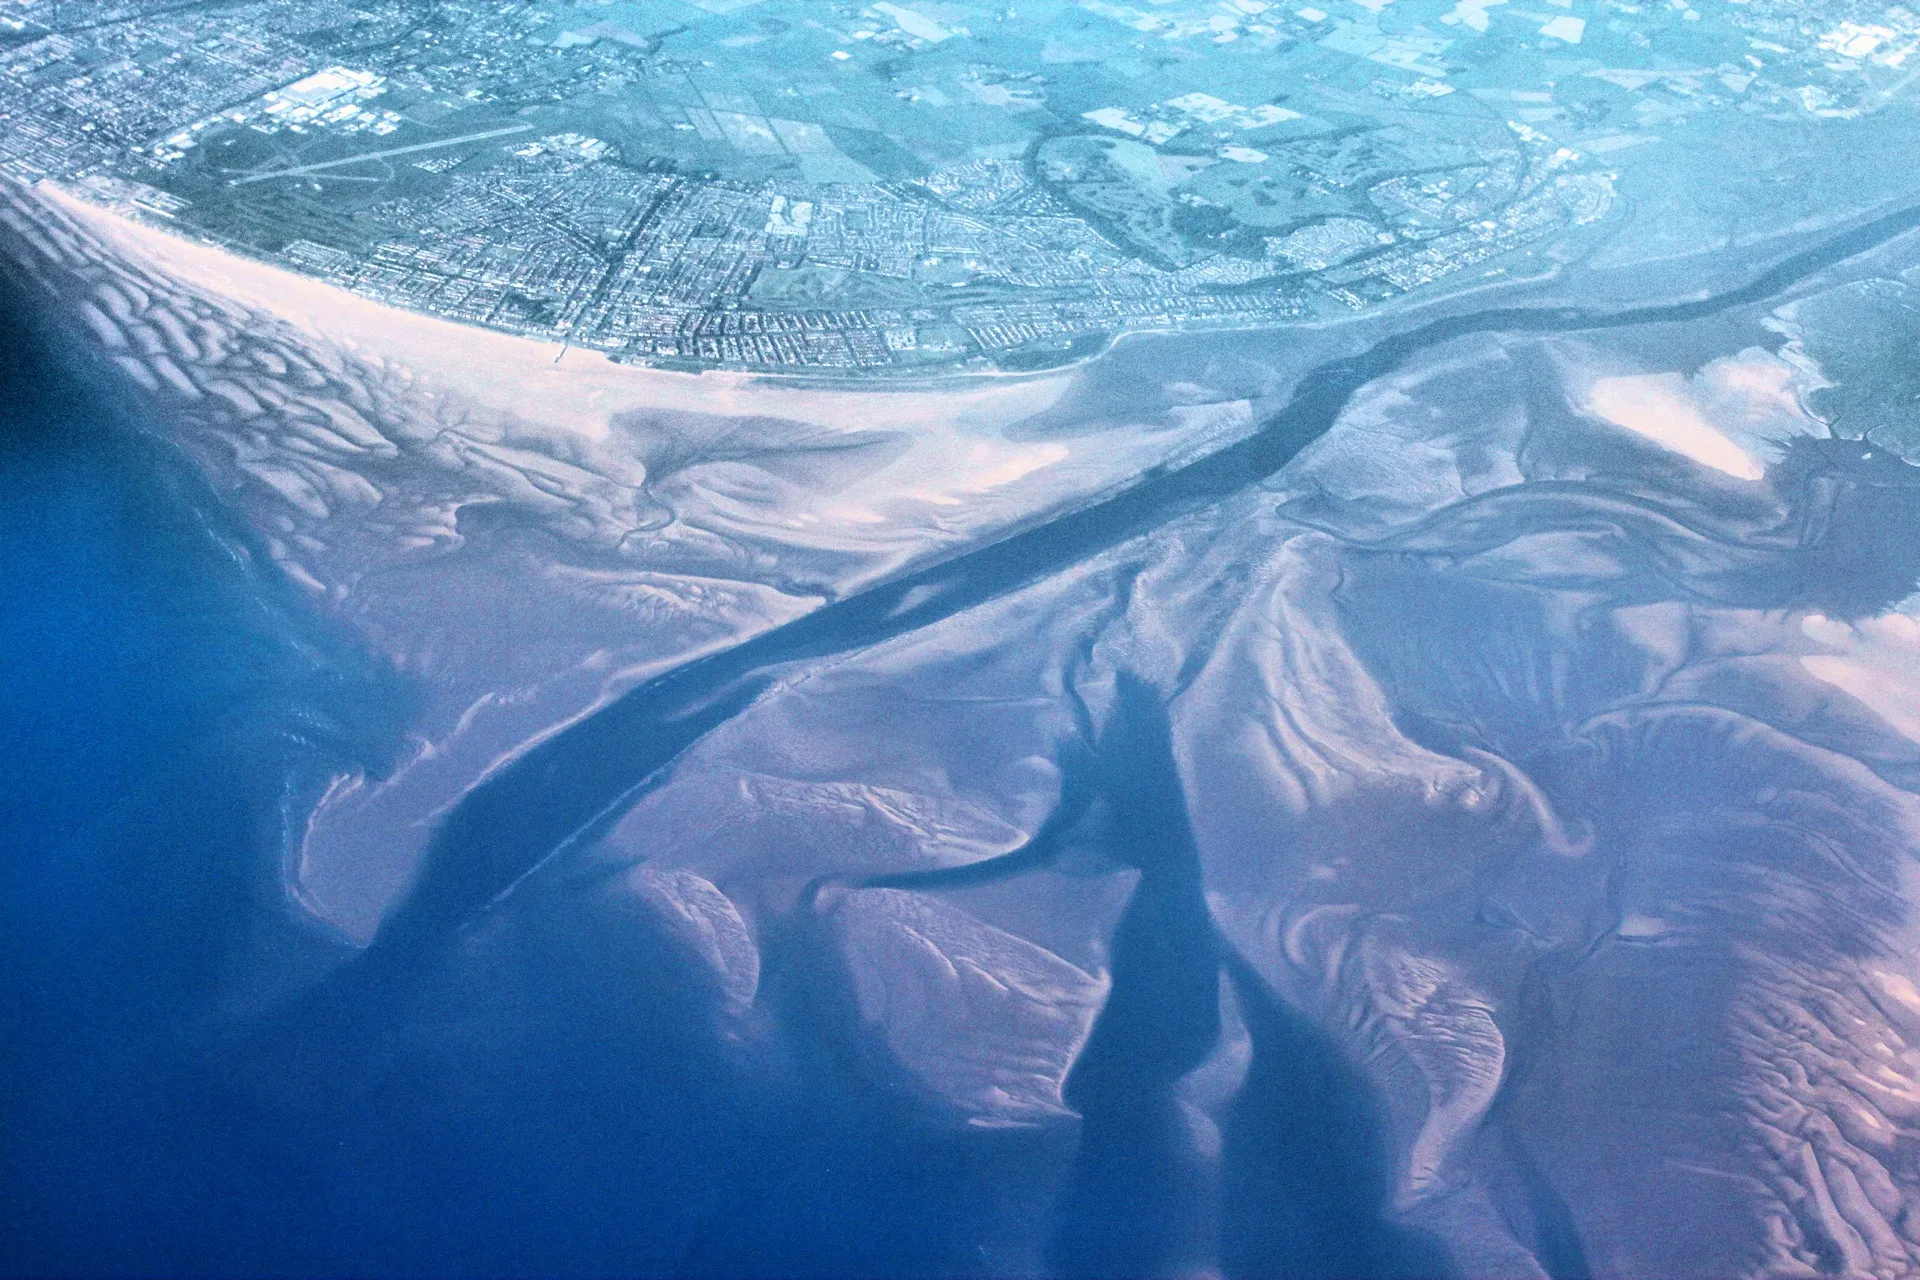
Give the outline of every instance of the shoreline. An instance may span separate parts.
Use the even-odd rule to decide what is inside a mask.
[[[633,409],[692,410],[741,416],[766,415],[831,423],[861,420],[877,425],[909,425],[917,421],[1006,412],[1022,400],[1031,413],[1055,399],[1074,375],[1073,369],[976,377],[921,386],[877,382],[872,386],[802,384],[764,375],[722,370],[686,372],[612,360],[603,353],[413,312],[361,296],[343,288],[95,205],[49,182],[15,185],[25,196],[51,208],[112,249],[199,288],[319,335],[378,365],[432,372],[451,363],[454,378],[470,398],[512,409],[536,397],[539,417],[570,420],[581,435],[602,436],[609,416]]]

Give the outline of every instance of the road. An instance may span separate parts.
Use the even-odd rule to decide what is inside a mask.
[[[273,179],[300,176],[383,158],[433,150],[461,144],[528,132],[534,128],[529,124],[520,124],[436,141],[374,151],[339,159],[249,174],[231,180],[229,186],[238,186]]]

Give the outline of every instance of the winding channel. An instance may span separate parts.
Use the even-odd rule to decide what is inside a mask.
[[[1887,213],[1790,256],[1743,285],[1696,300],[1607,311],[1579,308],[1496,308],[1440,319],[1380,341],[1359,353],[1320,365],[1302,377],[1290,401],[1253,433],[1183,466],[1148,471],[1132,488],[836,602],[720,653],[697,659],[644,683],[527,751],[472,788],[436,831],[413,889],[390,914],[354,968],[391,972],[450,937],[547,860],[610,824],[647,793],[664,767],[706,734],[739,714],[777,683],[781,669],[870,647],[1013,592],[1269,478],[1332,427],[1354,393],[1427,349],[1469,334],[1495,332],[1568,332],[1698,320],[1766,299],[1823,270],[1920,227],[1920,205]]]

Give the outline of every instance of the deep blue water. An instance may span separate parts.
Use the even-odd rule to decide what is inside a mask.
[[[284,974],[314,973],[338,957],[325,939],[291,928],[277,903],[276,828],[289,784],[335,759],[362,758],[392,733],[405,691],[301,605],[186,462],[141,429],[139,411],[31,317],[11,290],[0,297],[0,675],[0,1008],[8,1067],[1,1163],[6,1268],[42,1272],[190,1270],[216,1261],[251,1209],[211,1186],[208,1119],[179,1085],[179,1064],[221,991],[245,990],[261,947],[285,957]]]

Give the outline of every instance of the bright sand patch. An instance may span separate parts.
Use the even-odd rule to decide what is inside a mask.
[[[1704,416],[1686,379],[1676,372],[1600,378],[1594,382],[1587,396],[1586,409],[1598,416],[1702,464],[1748,481],[1763,478],[1765,468]]]
[[[1799,661],[1810,674],[1859,700],[1909,740],[1920,742],[1920,620],[1897,611],[1851,623],[1812,614],[1802,621],[1802,630],[1811,640],[1841,652],[1803,655]]]

